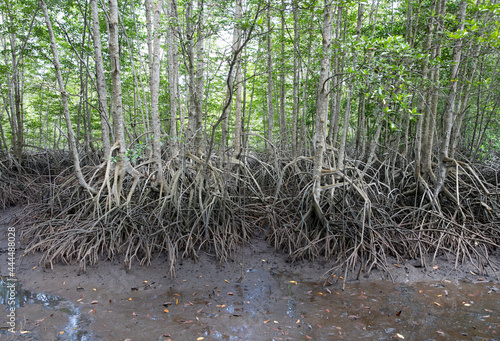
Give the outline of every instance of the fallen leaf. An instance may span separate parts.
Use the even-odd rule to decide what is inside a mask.
[[[349,315],[348,318],[356,319],[360,318],[356,315]]]
[[[404,339],[406,338],[402,335],[398,333],[395,335],[399,338]]]
[[[227,295],[231,295],[229,296],[235,295],[231,292],[228,292]]]
[[[299,324],[300,323],[300,319],[299,318],[296,322],[296,324]]]
[[[324,289],[330,294],[333,293],[327,288]]]
[[[60,331],[59,334],[62,335],[66,332],[63,331]]]
[[[318,292],[318,295],[325,295],[321,292]]]
[[[306,336],[307,339],[311,339],[313,338],[307,335]]]
[[[31,269],[33,270],[37,268],[37,266],[35,266]]]
[[[165,337],[170,337],[172,336],[168,333],[166,333],[161,336]]]
[[[164,312],[167,313],[170,311],[168,309],[164,309]]]
[[[297,285],[297,282],[295,281],[289,281],[289,283]]]
[[[173,296],[180,297],[180,294],[176,293],[174,294],[173,295]]]
[[[199,341],[204,340],[204,337],[198,337],[199,338],[195,339]]]
[[[149,282],[148,281],[146,280],[141,283],[145,284]]]
[[[469,272],[473,275],[478,275],[472,271]]]
[[[265,320],[267,321],[263,321],[263,323],[267,324],[270,320]]]
[[[181,320],[178,322],[183,323],[190,323],[194,321],[192,320]]]
[[[227,283],[229,283],[229,281],[227,279],[223,280]]]
[[[127,299],[130,301],[132,301],[132,298]]]
[[[402,267],[398,264],[394,264],[394,266],[399,268]]]
[[[432,269],[437,270],[438,269],[438,265],[436,265],[432,267],[434,268]]]
[[[31,332],[29,331],[20,331],[20,334],[28,334]],[[65,332],[64,331],[62,332],[61,333],[61,334]]]
[[[44,318],[37,320],[33,323],[36,325],[37,325],[44,321]]]
[[[330,313],[330,310],[328,308],[324,310],[327,312]]]
[[[97,291],[97,289],[95,288],[93,288],[93,291]]]
[[[276,324],[278,324],[280,322],[276,321],[272,321]]]
[[[442,305],[437,302],[434,302],[435,305],[440,306]]]
[[[97,300],[93,300],[90,304],[98,304],[98,301]]]
[[[445,334],[445,333],[439,330],[436,331],[436,332],[441,335],[444,336]]]

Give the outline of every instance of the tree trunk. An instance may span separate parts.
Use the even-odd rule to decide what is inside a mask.
[[[274,116],[272,99],[273,93],[273,86],[272,71],[273,73],[272,64],[272,49],[271,38],[272,34],[271,17],[271,11],[270,6],[267,11],[267,27],[268,31],[267,36],[267,73],[268,77],[267,100],[267,110],[268,114],[267,127],[267,138],[272,144],[273,138]]]
[[[330,87],[331,50],[332,42],[333,21],[332,8],[332,2],[329,0],[325,0],[324,7],[323,27],[321,67],[318,86],[317,97],[317,104],[316,125],[314,141],[315,141],[313,179],[313,204],[317,212],[321,214],[320,198],[321,190],[321,179],[323,163],[323,156],[325,149],[328,110],[328,106]]]
[[[204,0],[198,0],[198,22],[196,48],[197,59],[196,64],[196,80],[195,103],[195,112],[196,120],[194,141],[196,153],[200,156],[202,153],[202,142],[203,134],[202,130],[203,122],[203,113],[204,91],[204,42],[203,31],[202,33],[204,22],[203,14],[204,6]]]
[[[236,76],[235,77],[235,111],[234,126],[235,124],[234,133],[234,146],[233,157],[237,157],[241,154],[242,124],[242,85],[241,58],[239,57],[236,62],[235,69]],[[238,27],[238,23],[241,17],[242,13],[242,5],[241,0],[235,0],[235,26],[233,34],[233,53],[239,49],[241,41],[241,31]]]
[[[440,151],[438,157],[439,162],[437,176],[437,182],[435,188],[435,198],[441,192],[447,173],[447,164],[450,159],[449,155],[453,124],[456,116],[455,109],[458,81],[458,76],[461,60],[463,40],[461,37],[456,42],[453,52],[452,62],[450,76],[450,87],[446,107],[443,118],[443,128],[441,134],[441,142]],[[460,4],[459,17],[460,22],[457,31],[460,31],[464,29],[466,14],[467,2],[466,0],[462,0]]]
[[[80,185],[91,193],[97,193],[85,180],[80,167],[80,161],[73,130],[68,105],[68,97],[60,69],[60,65],[57,47],[53,30],[45,2],[42,0],[40,2],[42,10],[43,11],[49,35],[53,58],[53,62],[60,91],[63,104],[63,111],[68,133],[68,144],[73,157],[73,163],[75,171],[75,174]]]
[[[300,33],[298,25],[298,0],[292,1],[294,24],[294,54],[293,77],[293,95],[292,124],[291,142],[292,146],[292,157],[294,158],[298,156],[297,139],[298,117],[299,103],[298,95],[299,85],[299,57],[300,57],[298,49],[300,45]]]
[[[160,69],[160,63],[161,59],[160,52],[160,42],[161,38],[160,23],[160,12],[163,5],[163,0],[157,0],[154,2],[153,13],[153,41],[147,45],[152,45],[153,55],[153,61],[151,71],[151,111],[153,131],[153,158],[156,166],[157,180],[161,186],[164,182],[164,178],[162,166],[161,151],[161,124],[158,107],[159,97]]]
[[[283,151],[287,151],[288,145],[287,141],[288,139],[286,120],[285,102],[286,96],[286,92],[285,73],[286,69],[285,67],[286,63],[285,48],[285,17],[286,5],[284,0],[281,0],[281,5],[282,7],[280,11],[281,13],[281,56],[282,66],[280,74],[280,81],[281,85],[280,96],[280,130],[281,148]]]
[[[98,12],[97,4],[96,0],[90,0],[92,15],[92,33],[94,45],[96,72],[96,78],[100,118],[102,135],[104,158],[110,158],[110,140],[108,114],[106,83],[103,64],[101,43],[100,38],[100,30]]]
[[[179,115],[178,82],[178,75],[179,71],[178,60],[178,40],[176,35],[175,26],[178,20],[176,0],[167,0],[167,14],[169,21],[167,35],[168,71],[169,86],[170,100],[170,158],[176,158],[179,153],[179,146],[177,128],[177,122]]]

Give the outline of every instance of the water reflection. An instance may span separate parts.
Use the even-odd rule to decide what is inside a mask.
[[[84,328],[90,323],[82,315],[80,309],[70,301],[63,299],[59,297],[42,293],[36,293],[22,288],[21,283],[15,281],[15,305],[16,309],[28,305],[36,304],[41,305],[46,309],[55,310],[62,312],[68,317],[68,324],[63,328],[64,333],[55,340],[86,341],[92,340],[91,336]],[[0,304],[7,305],[7,309],[9,309],[8,303],[9,295],[11,291],[10,286],[13,283],[6,278],[0,275]],[[0,335],[12,335],[6,330],[1,330]]]

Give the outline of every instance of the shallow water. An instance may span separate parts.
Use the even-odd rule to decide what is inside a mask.
[[[57,311],[63,313],[67,318],[66,324],[62,327],[59,335],[54,339],[59,340],[85,341],[93,339],[89,332],[85,329],[89,323],[85,316],[82,316],[80,309],[72,302],[59,297],[42,293],[36,293],[23,289],[20,283],[16,282],[15,308],[17,309],[31,305],[40,305],[48,311]],[[9,293],[8,285],[9,283],[4,277],[0,277],[0,305],[7,305],[7,300]],[[5,327],[0,330],[0,335],[13,336]],[[26,338],[36,339],[36,336],[30,335],[32,333],[26,333]]]
[[[63,336],[57,336],[61,340],[184,340],[299,340],[387,340],[396,339],[417,340],[500,340],[500,289],[492,283],[461,283],[457,285],[447,282],[403,284],[394,284],[390,282],[368,283],[348,283],[343,292],[340,284],[323,287],[322,283],[303,280],[290,274],[259,269],[247,269],[241,283],[232,282],[222,279],[206,283],[201,275],[196,283],[188,283],[180,279],[178,283],[160,290],[149,289],[149,284],[125,294],[118,294],[112,290],[100,290],[97,304],[87,303],[85,298],[80,302],[74,302],[41,293],[35,293],[18,288],[18,306],[41,305],[48,311],[62,311],[68,317]],[[0,303],[5,304],[5,283],[0,280]],[[36,340],[37,326],[28,325],[27,329],[32,331],[31,337]]]

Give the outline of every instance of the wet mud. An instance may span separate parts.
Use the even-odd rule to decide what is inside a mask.
[[[168,275],[168,259],[159,255],[150,267],[135,265],[130,269],[124,268],[119,260],[103,261],[81,273],[77,265],[55,265],[52,270],[38,263],[39,255],[25,255],[18,247],[16,301],[16,334],[8,332],[6,299],[8,295],[6,252],[0,254],[0,313],[0,340],[9,340],[224,340],[500,340],[500,286],[493,273],[477,273],[467,264],[450,274],[451,261],[442,256],[423,269],[410,262],[395,264],[386,272],[374,270],[369,274],[363,274],[355,282],[353,274],[345,283],[338,273],[328,285],[323,276],[332,265],[323,261],[290,263],[263,240],[263,236],[257,236],[254,242],[235,252],[231,262],[221,264],[208,252],[201,252],[199,261],[187,259],[179,261],[175,277]],[[5,241],[0,241],[0,250],[5,250]]]

